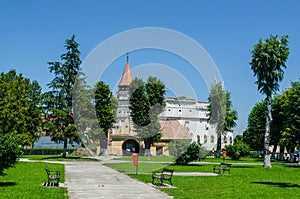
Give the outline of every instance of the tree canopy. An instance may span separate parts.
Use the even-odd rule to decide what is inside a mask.
[[[272,120],[271,111],[271,102],[272,96],[275,92],[279,90],[279,82],[282,81],[284,73],[283,69],[286,68],[286,62],[288,58],[289,53],[288,42],[288,36],[284,36],[280,37],[271,35],[270,38],[265,39],[264,43],[261,38],[258,43],[254,45],[254,49],[251,51],[252,59],[250,63],[252,71],[257,78],[256,84],[258,85],[258,91],[261,93],[266,95],[267,112],[266,121],[266,127],[264,139],[264,153],[265,151],[264,160],[264,168],[270,168],[271,166],[269,149],[270,135],[270,125]]]
[[[80,141],[74,122],[74,116],[72,107],[73,99],[72,97],[74,84],[79,71],[81,62],[80,57],[80,52],[78,49],[79,44],[75,40],[75,35],[72,35],[71,39],[67,39],[65,42],[65,48],[67,52],[61,55],[61,62],[49,62],[49,68],[50,72],[54,74],[55,78],[48,84],[50,90],[44,94],[45,102],[46,115],[45,120],[45,128],[53,141],[58,142],[63,142],[64,146],[63,158],[66,156],[66,151],[68,143],[73,144],[71,143],[75,142],[79,143]]]
[[[280,113],[282,118],[281,138],[280,143],[284,146],[291,148],[296,147],[300,147],[300,93],[300,82],[292,82],[292,87],[284,91],[281,96],[281,111]]]
[[[265,150],[264,149],[264,138],[265,128],[266,108],[266,103],[267,102],[263,101],[262,102],[256,103],[252,109],[248,117],[248,125],[246,130],[243,134],[243,138],[245,142],[249,145],[252,150],[261,151]]]
[[[115,113],[117,107],[116,102],[113,97],[112,93],[109,86],[102,81],[100,81],[96,84],[95,91],[95,101],[94,99],[96,113],[100,127],[102,131],[102,132],[99,138],[100,138],[100,144],[102,149],[104,150],[103,152],[104,154],[107,147],[108,130],[109,131],[113,126],[113,125],[116,121],[114,111]]]
[[[130,86],[130,93],[131,91],[130,100],[130,104],[131,116],[134,123],[134,128],[138,136],[144,140],[145,146],[145,155],[150,155],[150,148],[151,144],[160,140],[161,134],[160,129],[160,125],[158,119],[158,115],[164,110],[165,104],[165,100],[164,95],[166,91],[164,84],[160,80],[155,77],[149,77],[147,83],[145,83],[140,79],[137,78],[133,80]]]
[[[208,100],[209,102],[208,111],[209,123],[216,128],[216,132],[218,136],[217,145],[217,156],[221,155],[220,154],[221,148],[221,135],[225,134],[229,131],[232,131],[232,128],[236,126],[236,121],[238,117],[237,111],[233,108],[232,102],[231,100],[230,93],[225,91],[221,82],[217,83],[211,87]]]
[[[17,74],[13,69],[7,73],[1,73],[0,76],[0,126],[0,175],[4,175],[3,170],[14,165],[21,152],[20,146],[32,145],[39,136],[39,132],[41,131],[42,118],[41,99],[40,97],[41,93],[41,88],[36,81],[30,81],[30,79],[26,78],[21,74]]]

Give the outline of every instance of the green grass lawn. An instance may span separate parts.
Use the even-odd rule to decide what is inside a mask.
[[[262,160],[256,159],[243,159],[240,161],[236,161],[226,160],[226,162],[232,162],[231,175],[209,176],[189,177],[177,176],[173,176],[173,185],[177,188],[165,188],[161,190],[177,198],[183,199],[190,198],[249,198],[270,198],[274,199],[281,198],[300,198],[300,166],[296,164],[273,162],[272,163],[273,168],[269,169],[262,168]],[[213,163],[202,165],[194,164],[185,166],[173,165],[174,164],[165,165],[153,164],[141,161],[139,164],[140,172],[147,172],[156,170],[160,170],[164,166],[173,169],[177,172],[213,172],[213,164],[221,159],[211,160],[207,159]],[[134,167],[131,162],[126,163],[109,164],[109,166],[123,172],[130,172],[134,171]],[[146,183],[151,183],[152,179],[150,173],[148,174],[130,174],[130,176]]]
[[[67,198],[67,190],[64,188],[48,188],[43,186],[43,182],[47,182],[47,175],[45,171],[45,167],[48,166],[52,170],[59,170],[61,173],[61,182],[64,182],[64,165],[60,164],[47,163],[31,162],[18,162],[15,166],[15,168],[11,168],[5,171],[6,176],[0,176],[0,198],[26,199],[30,198],[31,199],[62,199]]]

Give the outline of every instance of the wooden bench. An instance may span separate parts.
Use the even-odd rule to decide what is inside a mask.
[[[60,171],[56,171],[52,170],[49,169],[47,165],[45,169],[48,177],[48,182],[44,184],[46,185],[44,186],[57,186],[57,187],[59,186],[60,178]]]
[[[230,174],[232,173],[230,172],[231,166],[233,164],[225,163],[220,163],[220,165],[215,165],[213,169],[214,173],[216,173],[218,171],[219,174],[221,174],[221,170],[224,175],[226,171]]]
[[[159,179],[161,184],[163,184],[165,180],[166,181],[169,181],[171,186],[172,184],[172,178],[174,170],[170,170],[170,169],[165,168],[161,171],[163,172],[153,172],[152,175],[152,184],[154,184],[155,179]]]

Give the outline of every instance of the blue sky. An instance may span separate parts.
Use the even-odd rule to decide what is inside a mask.
[[[59,61],[60,56],[64,52],[64,41],[75,33],[77,41],[80,45],[81,57],[83,61],[97,45],[113,35],[130,29],[148,27],[159,27],[174,30],[189,36],[201,45],[206,50],[217,66],[223,78],[226,90],[230,92],[234,107],[239,113],[238,127],[234,129],[236,133],[241,133],[245,130],[247,123],[247,117],[254,104],[264,98],[257,90],[254,77],[249,64],[251,57],[251,51],[260,38],[265,38],[272,34],[289,35],[290,54],[285,72],[284,79],[281,83],[281,90],[290,87],[290,82],[299,80],[300,75],[298,67],[300,63],[300,15],[299,11],[300,2],[296,1],[238,1],[181,1],[169,0],[161,1],[157,0],[151,1],[98,1],[94,0],[84,1],[60,1],[56,0],[48,1],[13,1],[1,1],[0,12],[0,72],[6,72],[12,68],[33,80],[37,80],[45,91],[47,88],[46,84],[50,82],[53,77],[49,72],[47,62],[52,61]],[[169,53],[156,50],[145,50],[130,53],[129,61],[132,68],[149,63],[156,63],[173,67],[188,80],[196,91],[196,95],[199,101],[206,101],[209,93],[200,77],[194,75],[195,71],[183,60]],[[114,88],[119,79],[125,64],[125,55],[120,55],[109,68],[103,78]]]

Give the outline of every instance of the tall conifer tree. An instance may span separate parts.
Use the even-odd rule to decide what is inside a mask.
[[[81,62],[80,57],[80,52],[78,49],[79,44],[75,40],[75,35],[72,35],[71,39],[67,39],[65,42],[65,48],[67,52],[61,55],[61,62],[49,62],[49,68],[50,72],[54,74],[55,78],[48,84],[50,90],[45,94],[46,102],[45,100],[46,110],[46,118],[45,128],[53,141],[58,142],[63,142],[64,149],[63,153],[63,157],[67,156],[66,155],[66,151],[68,143],[73,144],[71,143],[75,142],[79,143],[80,140],[74,124],[74,118],[72,106],[73,100],[72,96],[74,84],[79,71]]]

